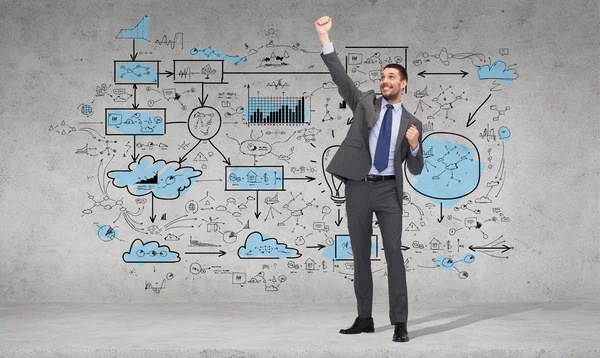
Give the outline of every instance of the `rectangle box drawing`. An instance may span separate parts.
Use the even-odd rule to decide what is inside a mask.
[[[148,136],[163,135],[166,133],[166,108],[159,109],[141,108],[134,109],[132,108],[105,108],[105,135],[148,135]]]
[[[122,60],[118,61],[114,61],[114,84],[123,84],[154,85],[158,86],[159,82],[159,67],[160,61],[156,60],[140,61],[135,61]]]
[[[226,166],[225,175],[225,191],[284,191],[283,180],[283,166]]]
[[[197,84],[204,83],[223,83],[223,60],[173,60],[174,83],[193,83]]]
[[[247,281],[246,273],[238,272],[232,272],[232,284],[245,284]]]
[[[350,235],[336,235],[334,243],[334,261],[353,261],[352,245],[351,247]],[[380,247],[377,235],[372,235],[371,238],[371,261],[379,261],[379,253]]]

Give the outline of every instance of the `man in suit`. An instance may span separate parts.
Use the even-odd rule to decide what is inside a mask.
[[[354,288],[357,301],[358,316],[350,328],[339,330],[343,334],[353,334],[365,332],[374,332],[374,323],[371,315],[372,309],[373,283],[371,270],[372,232],[372,217],[375,212],[381,232],[388,271],[389,309],[390,323],[395,326],[393,342],[409,342],[407,329],[408,305],[406,275],[401,244],[402,224],[403,162],[411,173],[418,176],[424,166],[422,144],[422,123],[405,109],[401,102],[401,96],[407,83],[407,73],[403,66],[396,64],[388,64],[381,70],[380,87],[382,97],[377,98],[373,90],[362,92],[347,74],[328,37],[332,22],[331,17],[325,16],[314,22],[322,45],[322,59],[328,68],[339,93],[353,112],[354,118],[346,136],[326,170],[344,182],[345,186],[348,227],[353,254],[354,268]]]

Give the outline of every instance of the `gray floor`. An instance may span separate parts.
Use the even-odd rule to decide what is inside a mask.
[[[443,307],[411,303],[408,329],[411,341],[407,343],[391,342],[393,330],[387,318],[387,305],[374,306],[375,333],[349,336],[339,334],[338,330],[351,324],[355,315],[354,304],[272,304],[250,303],[210,304],[192,303],[154,304],[0,304],[0,357],[312,357],[441,357],[600,357],[600,304],[566,303],[468,304]]]

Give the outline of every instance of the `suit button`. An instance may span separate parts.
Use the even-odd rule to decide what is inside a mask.
[[[368,130],[371,130],[372,128],[373,127],[368,127]]]

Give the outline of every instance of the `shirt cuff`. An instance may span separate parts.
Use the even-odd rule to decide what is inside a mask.
[[[330,42],[322,46],[322,51],[323,55],[326,55],[330,53],[334,52],[334,48],[332,42]]]
[[[418,144],[416,148],[413,152],[412,150],[411,153],[413,156],[417,156],[419,150],[419,146]]]

